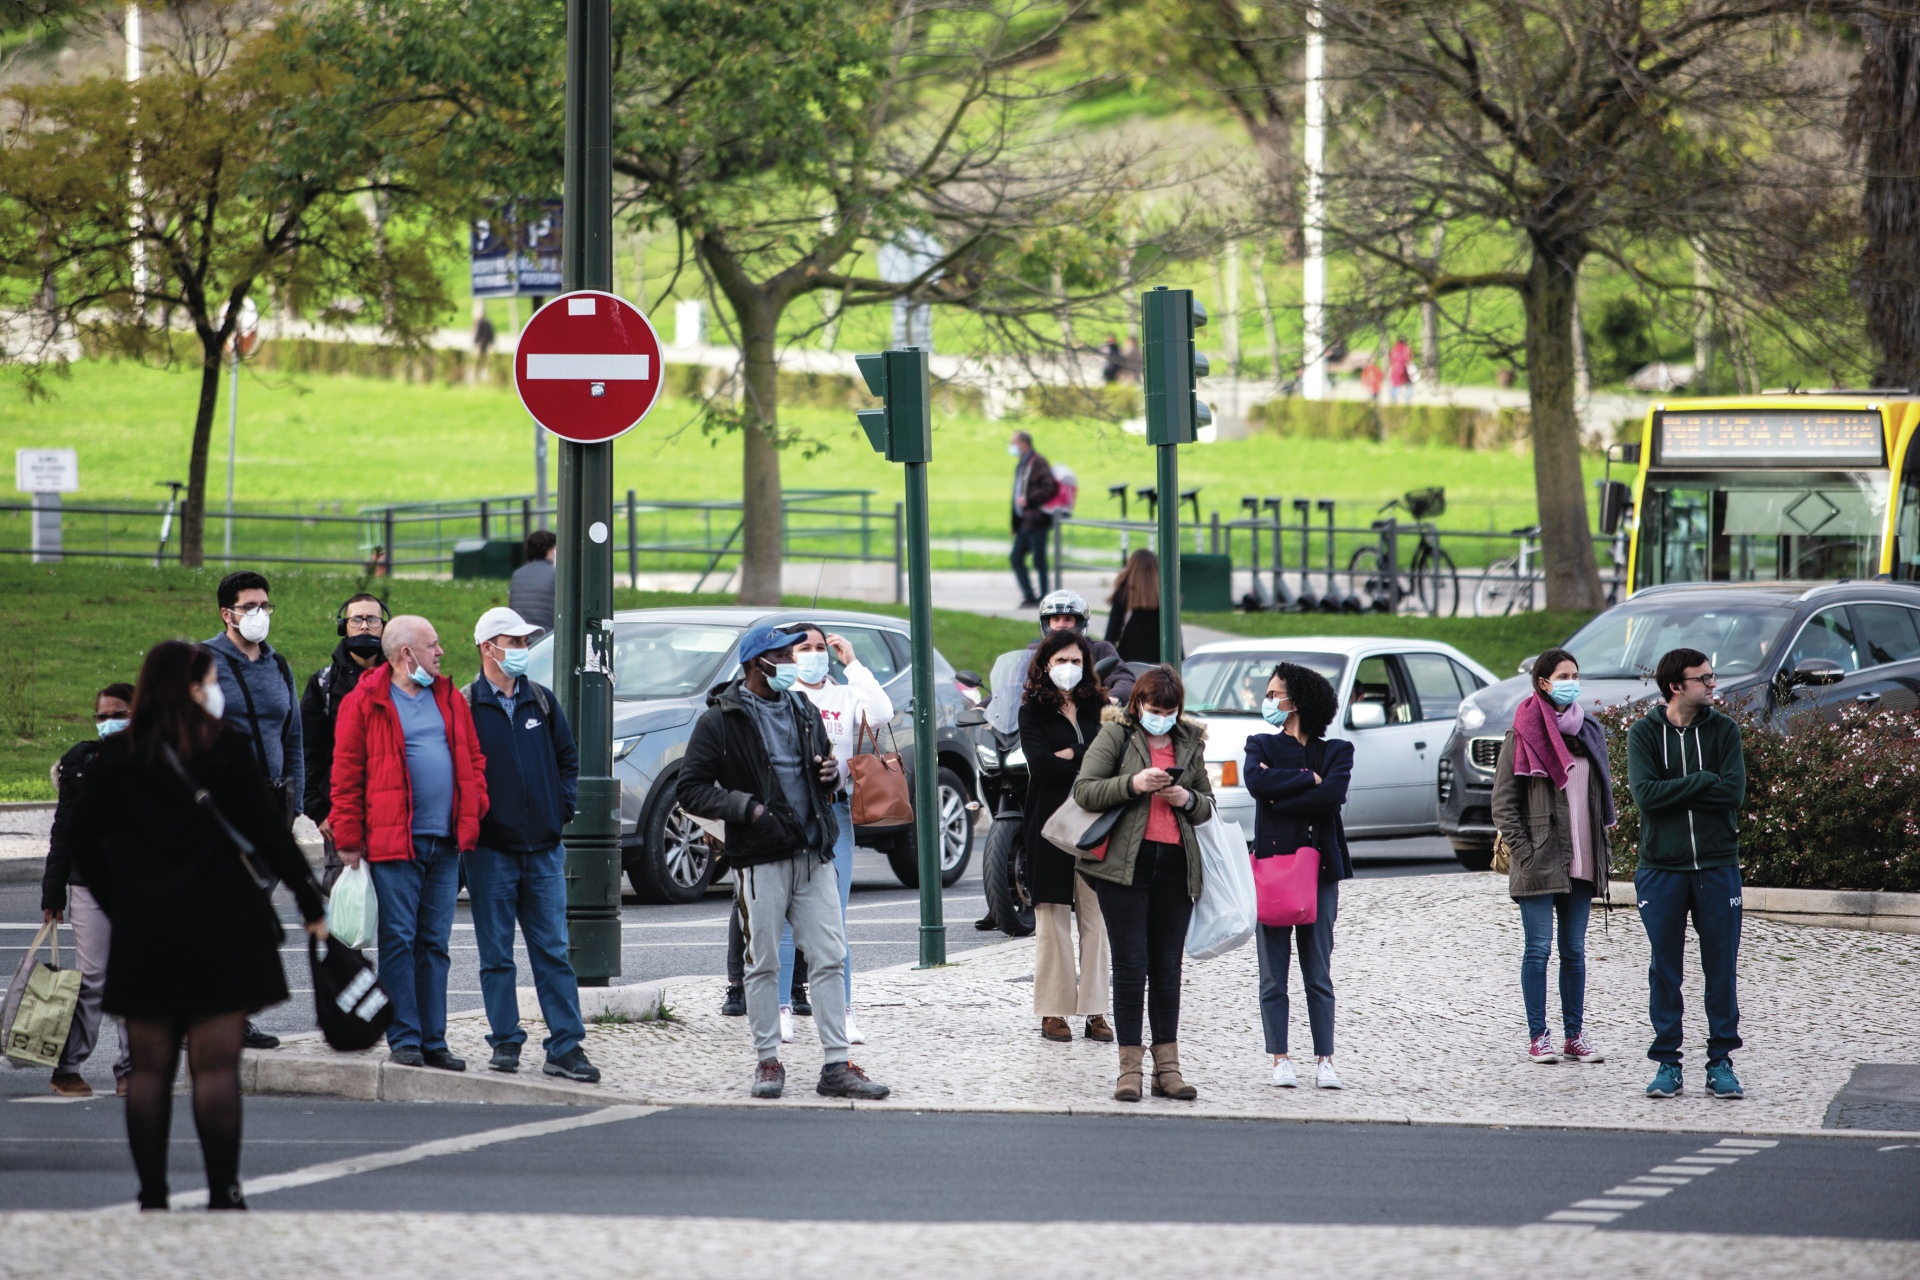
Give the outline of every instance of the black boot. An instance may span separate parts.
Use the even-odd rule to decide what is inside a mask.
[[[978,931],[993,931],[999,928],[998,923],[991,910],[987,915],[976,921],[973,927]]]
[[[797,1016],[810,1017],[813,1011],[808,998],[805,982],[795,979],[792,988],[791,1010]]]
[[[245,1023],[243,1035],[243,1047],[262,1050],[275,1049],[281,1044],[278,1037],[260,1030],[250,1018]]]
[[[745,993],[743,984],[728,984],[721,1012],[723,1016],[734,1017],[741,1017],[746,1015],[747,1010]]]

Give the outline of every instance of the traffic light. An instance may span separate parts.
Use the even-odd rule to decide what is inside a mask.
[[[874,354],[858,354],[855,361],[870,392],[882,401],[883,408],[857,411],[857,417],[875,451],[883,453],[889,462],[922,464],[930,461],[931,437],[928,353],[913,346]]]
[[[1190,290],[1171,290],[1160,286],[1142,295],[1143,362],[1148,442],[1154,445],[1194,443],[1199,428],[1211,424],[1211,410],[1195,394],[1196,379],[1207,376],[1210,368],[1206,357],[1195,349],[1194,334],[1208,322],[1205,309]]]

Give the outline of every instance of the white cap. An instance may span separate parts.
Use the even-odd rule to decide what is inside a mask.
[[[478,645],[500,636],[525,636],[537,633],[542,629],[527,622],[513,609],[506,607],[494,607],[482,614],[475,626],[474,643]]]

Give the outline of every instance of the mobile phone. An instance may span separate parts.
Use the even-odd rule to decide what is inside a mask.
[[[1180,781],[1183,769],[1180,765],[1164,770],[1170,780],[1169,785],[1177,785]]]

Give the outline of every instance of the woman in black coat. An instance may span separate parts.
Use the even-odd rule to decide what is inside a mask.
[[[1093,665],[1090,643],[1075,629],[1053,630],[1040,644],[1029,666],[1019,717],[1021,741],[1029,772],[1023,834],[1029,885],[1034,901],[1036,943],[1034,1005],[1045,1039],[1067,1042],[1073,1039],[1067,1016],[1084,1015],[1087,1038],[1110,1042],[1115,1038],[1105,1016],[1110,1000],[1110,960],[1104,920],[1093,888],[1075,873],[1075,856],[1045,840],[1041,833],[1047,819],[1069,799],[1087,748],[1098,734],[1106,697]],[[1078,969],[1070,924],[1075,914],[1079,922]]]
[[[1243,779],[1256,804],[1253,857],[1300,856],[1296,851],[1310,846],[1318,852],[1319,875],[1315,922],[1302,926],[1258,926],[1258,947],[1261,1010],[1267,1052],[1273,1055],[1273,1085],[1294,1088],[1299,1082],[1288,1056],[1288,971],[1293,935],[1298,934],[1300,959],[1317,1064],[1315,1085],[1333,1090],[1343,1087],[1332,1065],[1335,1004],[1329,969],[1340,882],[1354,873],[1340,815],[1348,791],[1353,759],[1352,743],[1324,738],[1325,731],[1337,712],[1337,699],[1331,684],[1318,673],[1298,664],[1280,663],[1268,682],[1261,715],[1281,732],[1250,735],[1246,742]]]
[[[1161,663],[1159,574],[1157,556],[1143,548],[1133,552],[1115,581],[1109,600],[1109,611],[1105,639],[1113,644],[1125,662]]]
[[[310,934],[325,938],[324,904],[244,735],[221,720],[222,698],[210,649],[171,640],[156,646],[146,657],[135,694],[130,728],[105,740],[87,776],[73,855],[113,925],[102,1005],[126,1020],[132,1052],[126,1119],[144,1209],[168,1208],[167,1160],[172,1089],[182,1037],[187,1040],[196,1125],[202,1146],[212,1210],[245,1208],[239,1187],[240,1096],[239,1063],[246,1016],[289,997],[277,950],[284,934],[270,898],[196,792],[203,788],[209,801],[254,846],[253,865],[290,886]]]

